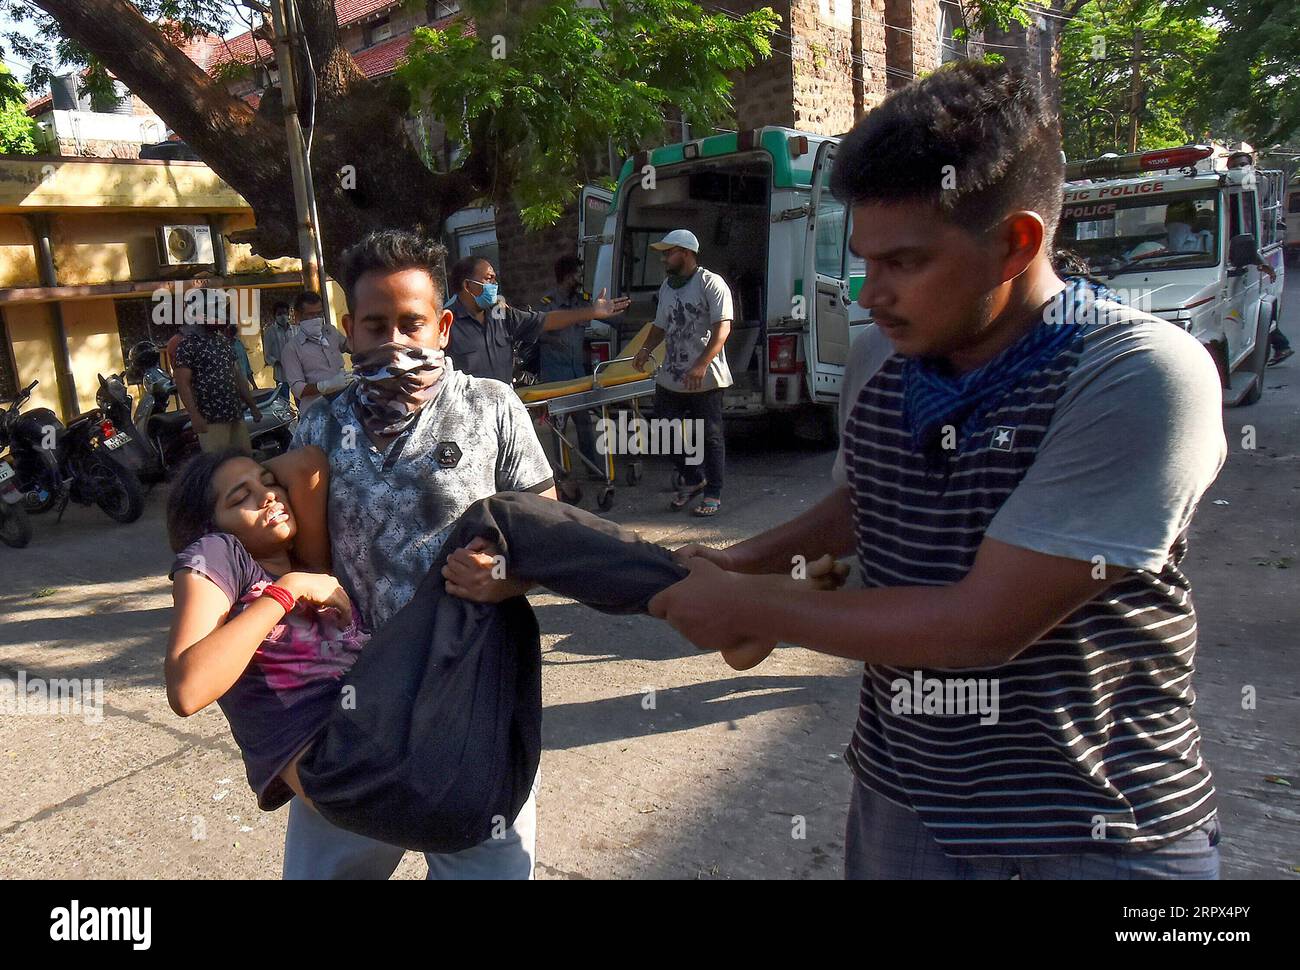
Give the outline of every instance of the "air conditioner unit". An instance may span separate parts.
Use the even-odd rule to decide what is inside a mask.
[[[181,266],[201,264],[211,264],[215,261],[210,227],[206,225],[165,225],[157,229],[158,258],[160,266]]]

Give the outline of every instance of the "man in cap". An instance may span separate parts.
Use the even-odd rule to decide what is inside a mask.
[[[646,369],[651,353],[661,342],[666,342],[664,360],[656,375],[656,416],[683,420],[683,446],[676,460],[682,483],[670,506],[677,511],[689,504],[696,495],[704,494],[692,514],[709,517],[719,512],[725,459],[722,411],[724,389],[733,383],[724,348],[733,316],[732,294],[723,279],[698,264],[699,240],[688,230],[676,229],[650,247],[660,252],[667,274],[659,292],[656,319],[645,344],[636,357],[636,367]],[[686,455],[696,449],[685,447],[685,434],[699,434],[703,433],[703,465],[687,465]]]

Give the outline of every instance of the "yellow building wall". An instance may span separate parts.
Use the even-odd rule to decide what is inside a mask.
[[[159,214],[60,214],[51,219],[50,235],[59,286],[70,286],[157,279],[159,274],[155,236],[157,226],[186,222],[179,215],[169,218]]]
[[[116,314],[112,300],[103,298],[94,300],[64,301],[61,304],[72,372],[77,392],[79,413],[96,407],[96,394],[99,386],[97,374],[107,375],[124,371]]]
[[[244,199],[205,165],[190,163],[127,163],[106,159],[23,160],[18,158],[0,159],[0,208],[53,209],[79,207],[125,211],[136,209],[181,209],[238,212],[250,208]]]
[[[0,288],[40,285],[40,280],[33,235],[26,220],[20,216],[0,216]]]
[[[13,353],[19,388],[24,387],[33,380],[39,381],[24,409],[43,407],[49,408],[62,418],[57,377],[54,362],[56,331],[50,309],[46,304],[28,305],[7,305],[3,310],[4,319]]]

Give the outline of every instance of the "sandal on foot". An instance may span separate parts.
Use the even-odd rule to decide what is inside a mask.
[[[710,497],[706,497],[692,510],[692,514],[699,517],[708,517],[716,515],[720,510],[720,499]]]
[[[671,511],[679,511],[689,504],[691,500],[703,490],[706,486],[707,482],[701,482],[696,485],[679,488],[676,493],[670,504]]]
[[[1267,366],[1271,367],[1279,364],[1294,355],[1295,352],[1293,348],[1287,348],[1275,354],[1267,363]]]

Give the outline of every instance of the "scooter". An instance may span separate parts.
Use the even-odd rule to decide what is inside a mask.
[[[35,381],[23,388],[0,415],[0,447],[9,446],[18,486],[24,494],[26,511],[42,513],[57,505],[59,521],[70,499],[83,504],[96,504],[112,519],[125,524],[137,520],[144,510],[144,493],[138,478],[111,454],[131,440],[125,432],[119,432],[99,408],[78,416],[65,427],[51,410],[42,407],[22,413],[21,408],[39,382]]]
[[[18,487],[16,474],[13,467],[8,461],[0,459],[0,542],[15,548],[25,547],[29,543],[32,534],[26,511],[23,505],[23,493]]]
[[[261,413],[261,421],[253,421],[251,411],[246,409],[244,418],[254,452],[264,459],[274,457],[289,450],[297,420],[290,401],[290,390],[287,383],[281,382],[274,387],[254,391],[253,396]]]
[[[168,411],[173,397],[177,392],[172,378],[160,366],[160,348],[150,341],[143,341],[132,347],[125,378],[142,386],[141,396],[134,415],[134,426],[147,442],[164,477],[201,450],[198,438],[186,410]]]
[[[97,404],[113,423],[114,427],[124,431],[130,440],[118,450],[115,457],[132,471],[146,484],[153,484],[163,479],[163,468],[156,451],[134,421],[132,415],[132,399],[125,382],[125,374],[110,374],[106,379],[102,374],[97,375],[100,387],[96,395]]]
[[[161,369],[159,352],[156,345],[146,341],[136,345],[130,353],[131,368],[124,374],[128,379],[137,375],[144,391],[135,413],[135,424],[153,448],[163,474],[168,474],[201,449],[187,410],[167,411],[177,390],[173,379]],[[253,396],[262,415],[260,421],[253,421],[250,409],[245,409],[244,420],[254,452],[265,459],[288,451],[297,419],[291,404],[288,384],[281,382],[276,387],[256,390]]]

